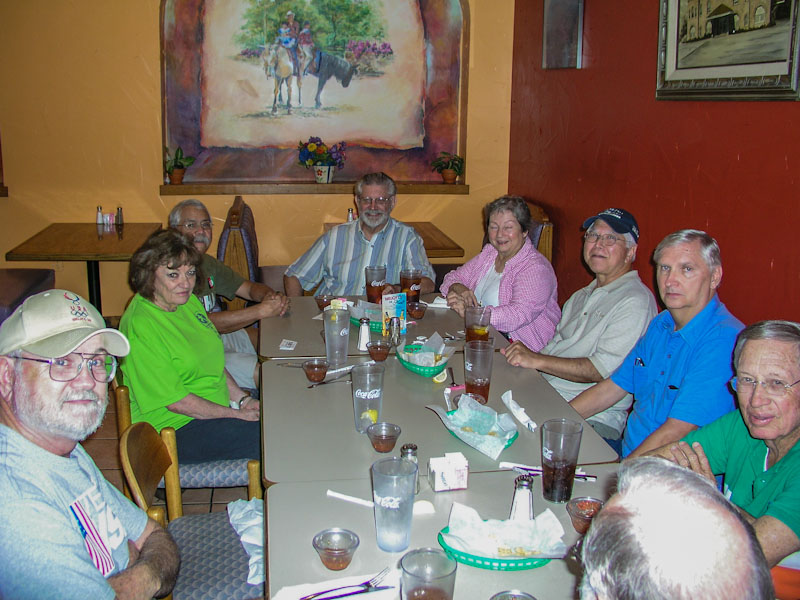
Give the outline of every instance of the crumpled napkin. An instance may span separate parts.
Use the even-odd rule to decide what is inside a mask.
[[[364,317],[368,318],[372,321],[381,322],[383,318],[380,304],[366,302],[365,300],[359,299],[356,305],[351,306],[350,310],[352,317],[359,319]]]
[[[525,558],[563,558],[568,549],[561,539],[564,533],[563,527],[549,508],[531,521],[509,520],[482,520],[477,511],[470,507],[454,502],[452,506],[449,522],[449,533],[442,535],[446,543],[454,549],[473,555],[491,558],[518,559]]]
[[[378,573],[371,573],[354,576],[344,577],[311,584],[304,584],[283,587],[278,593],[272,596],[272,600],[297,600],[306,595],[333,588],[349,585],[356,585],[368,580]],[[369,600],[396,600],[399,596],[399,581],[400,575],[399,570],[393,568],[378,586],[394,586],[393,588],[369,593]],[[343,594],[349,590],[342,590]]]
[[[432,302],[422,302],[430,308],[440,308],[449,309],[445,298],[441,296],[437,296]]]
[[[518,432],[517,427],[512,417],[506,413],[498,414],[492,408],[479,404],[472,398],[461,396],[458,408],[452,416],[447,414],[441,407],[434,405],[425,406],[437,414],[447,428],[461,440],[490,458],[496,460],[505,447],[506,443]]]
[[[348,300],[349,301],[346,301],[348,309],[350,310],[352,315],[355,316],[355,314],[353,314],[354,306],[353,302]],[[312,320],[323,320],[323,312],[319,312],[319,313],[312,317]],[[331,309],[329,305],[325,310]]]
[[[501,399],[503,403],[520,422],[525,427],[532,432],[536,432],[537,424],[529,418],[524,408],[521,408],[517,402],[513,400],[513,393],[511,389],[502,394]]]
[[[455,352],[456,348],[446,346],[443,339],[438,333],[435,333],[422,343],[422,348],[416,352],[406,352],[398,347],[397,353],[406,361],[412,364],[428,367],[438,366],[448,362]]]
[[[248,501],[244,500],[238,500],[228,504],[227,508],[230,523],[239,536],[243,546],[249,557],[249,571],[247,583],[254,585],[263,583],[265,579],[265,570],[263,546],[264,534],[263,500],[253,499]]]

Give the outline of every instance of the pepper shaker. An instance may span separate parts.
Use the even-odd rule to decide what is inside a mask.
[[[399,317],[391,317],[389,324],[389,335],[392,346],[397,347],[400,341],[401,330],[400,321]]]
[[[532,492],[533,478],[528,475],[521,475],[514,480],[514,492],[511,509],[508,520],[534,520],[533,501]]]
[[[370,322],[369,318],[364,317],[359,320],[360,325],[359,329],[358,348],[359,351],[365,352],[368,350],[367,345],[370,340]]]
[[[400,453],[401,458],[404,458],[413,462],[418,465],[417,445],[412,443],[407,443],[402,446]],[[419,476],[419,472],[418,470],[415,480],[415,495],[419,493],[420,489]]]
[[[123,224],[123,216],[122,207],[118,206],[116,210],[116,214],[115,223],[117,227],[122,226]]]
[[[353,208],[348,208],[347,221],[347,222],[351,222],[355,220],[355,217]]]

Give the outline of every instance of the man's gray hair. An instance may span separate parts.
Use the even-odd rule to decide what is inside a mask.
[[[363,176],[357,181],[354,187],[354,192],[357,197],[360,197],[362,192],[363,186],[368,185],[380,185],[386,188],[387,190],[388,197],[394,197],[396,194],[396,185],[394,181],[390,176],[383,172],[377,172],[375,173],[370,173]]]
[[[752,527],[731,503],[720,494],[709,480],[687,469],[658,457],[645,457],[624,461],[620,468],[618,491],[613,503],[606,506],[595,518],[583,541],[582,554],[584,573],[581,599],[602,598],[606,600],[686,600],[700,598],[707,600],[765,600],[774,598],[772,579],[763,552]]]
[[[170,228],[175,228],[179,226],[181,221],[183,209],[189,207],[200,209],[210,215],[210,214],[206,206],[198,200],[194,199],[186,199],[177,204],[170,212],[168,218],[168,224]]]
[[[666,249],[680,244],[696,242],[700,243],[701,254],[709,269],[713,270],[721,265],[720,249],[715,239],[703,231],[692,229],[683,229],[668,235],[659,243],[654,252],[654,260],[658,265],[662,252]]]
[[[745,344],[748,340],[772,340],[776,341],[794,343],[797,348],[799,358],[800,356],[800,324],[794,322],[782,320],[765,320],[750,325],[741,331],[739,335],[734,349],[733,358],[734,368],[738,368],[739,360]]]
[[[615,231],[614,234],[623,237],[624,241],[627,248],[631,248],[638,243],[630,232],[620,234]],[[608,225],[601,217],[594,221],[587,231],[587,233],[594,232],[597,221],[601,220]]]

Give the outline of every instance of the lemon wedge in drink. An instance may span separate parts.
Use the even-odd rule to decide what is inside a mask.
[[[447,374],[446,370],[443,370],[443,371],[433,377],[433,381],[437,383],[441,383],[445,382],[447,378]]]
[[[488,326],[480,326],[476,327],[473,327],[474,332],[478,335],[482,336],[487,334],[488,332]]]
[[[369,420],[371,424],[376,423],[378,418],[378,414],[377,410],[371,409],[363,412],[360,416],[360,420]]]

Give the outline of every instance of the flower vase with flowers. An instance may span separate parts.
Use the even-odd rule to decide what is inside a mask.
[[[335,169],[342,169],[345,161],[346,142],[342,141],[329,147],[318,137],[311,136],[306,143],[300,142],[298,146],[299,156],[298,163],[304,167],[313,169],[318,183],[330,183]]]

